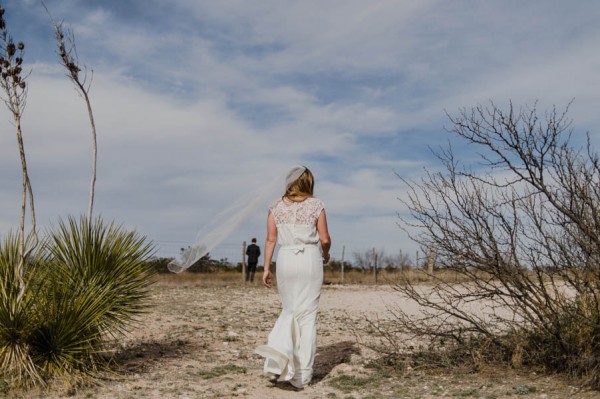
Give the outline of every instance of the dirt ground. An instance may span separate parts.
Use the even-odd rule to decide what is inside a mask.
[[[262,359],[253,353],[255,346],[265,343],[268,334],[280,311],[277,289],[268,290],[256,284],[244,287],[241,283],[208,284],[200,279],[161,278],[152,288],[152,308],[143,318],[138,328],[121,341],[117,349],[118,375],[107,375],[99,385],[71,390],[57,388],[43,392],[30,392],[24,397],[121,399],[130,398],[332,398],[348,399],[403,398],[566,398],[579,399],[600,398],[600,393],[577,388],[559,376],[545,376],[526,370],[496,369],[474,374],[450,370],[434,372],[407,370],[401,375],[383,372],[368,366],[374,354],[357,342],[351,327],[364,325],[364,316],[387,318],[386,306],[415,306],[403,300],[387,286],[351,286],[328,285],[323,288],[320,306],[318,330],[318,346],[313,383],[302,391],[294,391],[285,383],[271,383],[262,373]]]

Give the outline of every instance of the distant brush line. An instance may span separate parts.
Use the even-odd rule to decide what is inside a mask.
[[[242,261],[243,242],[233,242],[221,243],[215,247],[208,253],[211,259],[219,261],[226,259],[229,264],[236,265]],[[190,242],[164,241],[154,241],[156,248],[156,252],[154,256],[158,258],[175,258],[181,254],[182,250],[192,245]],[[331,261],[341,261],[344,255],[344,261],[352,265],[355,261],[354,253],[365,253],[365,247],[354,247],[346,245],[341,245],[330,250],[331,257]],[[263,257],[259,257],[259,264],[262,265]],[[410,260],[414,260],[414,256],[409,256]]]

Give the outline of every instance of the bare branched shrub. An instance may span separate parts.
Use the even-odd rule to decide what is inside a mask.
[[[425,178],[415,181],[403,179],[411,191],[405,203],[413,219],[400,221],[406,231],[420,231],[411,237],[424,248],[435,247],[436,267],[453,271],[461,277],[454,282],[431,276],[432,284],[425,287],[413,285],[409,279],[395,286],[396,291],[420,304],[424,312],[417,316],[396,308],[393,329],[379,335],[389,355],[423,354],[448,359],[472,359],[475,366],[500,359],[517,367],[524,365],[539,366],[551,372],[564,372],[584,380],[597,389],[600,385],[600,162],[589,141],[578,148],[574,146],[567,112],[554,109],[542,115],[533,107],[514,108],[511,102],[506,111],[492,103],[450,116],[452,131],[481,162],[476,165],[462,165],[450,147],[435,154],[444,166],[441,171],[428,172]],[[429,337],[429,344],[423,349],[398,344],[398,337],[409,344],[415,338]]]
[[[371,249],[368,249],[364,251],[355,251],[353,254],[354,261],[353,264],[355,267],[364,271],[368,270],[372,268],[373,260],[373,254]]]

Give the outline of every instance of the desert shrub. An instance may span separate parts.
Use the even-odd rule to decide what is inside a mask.
[[[174,259],[172,258],[156,257],[152,257],[146,262],[148,263],[148,267],[156,273],[171,273],[171,272],[168,268],[168,264]]]
[[[342,262],[337,260],[331,260],[324,266],[324,270],[330,272],[341,272],[342,266]],[[346,261],[343,262],[344,270],[345,272],[353,269],[353,267],[351,263]]]
[[[187,269],[187,272],[196,273],[212,273],[220,271],[235,271],[235,267],[232,266],[226,258],[218,260],[210,258],[210,253],[207,253]]]
[[[480,106],[451,118],[452,133],[477,155],[478,163],[462,164],[449,147],[436,153],[443,167],[419,180],[402,179],[409,188],[409,197],[404,202],[413,218],[400,221],[404,228],[423,249],[434,248],[437,268],[460,276],[453,281],[431,274],[428,287],[419,286],[407,279],[395,285],[395,289],[421,306],[421,316],[410,315],[402,309],[394,309],[395,323],[386,326],[372,322],[380,340],[379,350],[387,356],[413,361],[436,358],[450,364],[454,358],[463,363],[467,358],[475,368],[487,362],[503,361],[517,367],[527,365],[551,372],[564,372],[596,388],[600,385],[600,162],[589,141],[580,148],[574,146],[567,113],[553,109],[540,117],[535,106],[516,109],[510,103],[507,112],[492,104],[488,107]],[[430,342],[422,348],[403,343],[426,337]]]
[[[0,296],[0,375],[14,386],[45,382],[57,378],[69,383],[75,383],[81,379],[93,377],[107,365],[106,344],[136,324],[136,318],[147,306],[148,289],[154,272],[146,260],[153,249],[145,238],[114,224],[106,224],[99,218],[91,224],[83,217],[78,221],[72,218],[48,232],[48,238],[34,255],[28,257],[24,293],[18,298],[13,279],[17,249],[15,236],[8,235],[0,248],[0,267],[3,274]]]

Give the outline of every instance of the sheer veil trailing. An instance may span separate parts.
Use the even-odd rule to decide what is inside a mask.
[[[178,273],[187,269],[217,246],[246,221],[250,217],[254,215],[261,209],[265,209],[271,200],[285,191],[291,183],[300,177],[306,168],[302,166],[296,166],[284,175],[279,175],[269,183],[259,186],[257,190],[241,197],[227,208],[219,213],[206,225],[199,231],[194,244],[185,250],[168,264],[168,268],[171,272]],[[285,177],[285,187],[280,186]]]

